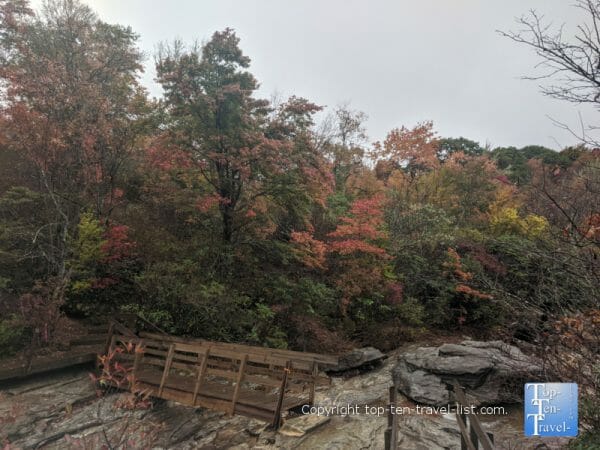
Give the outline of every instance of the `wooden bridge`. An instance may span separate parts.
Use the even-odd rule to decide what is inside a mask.
[[[320,374],[320,369],[336,365],[339,359],[332,356],[194,339],[186,339],[164,334],[140,332],[136,334],[114,321],[110,326],[105,353],[110,355],[131,375],[128,389],[145,392],[154,397],[171,400],[194,407],[202,407],[221,411],[231,414],[240,414],[261,419],[270,422],[274,428],[279,428],[283,412],[314,402],[315,389],[318,385],[329,384],[329,378]]]
[[[32,353],[18,357],[7,358],[2,360],[0,366],[0,389],[3,383],[10,383],[23,378],[55,370],[59,370],[78,365],[87,364],[91,365],[96,361],[98,353],[102,352],[106,341],[107,325],[88,327],[86,334],[76,336],[69,342],[65,344],[62,350],[45,353],[36,354]]]

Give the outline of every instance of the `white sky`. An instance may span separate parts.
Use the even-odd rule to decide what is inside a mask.
[[[180,38],[186,42],[208,40],[214,31],[233,27],[241,39],[241,48],[252,60],[251,70],[261,84],[260,95],[268,98],[274,93],[303,96],[320,105],[333,106],[346,102],[370,115],[367,127],[371,141],[383,139],[390,129],[402,125],[411,126],[422,120],[433,120],[436,130],[443,136],[463,136],[495,146],[538,144],[558,148],[575,143],[575,139],[567,132],[556,127],[547,116],[577,126],[579,111],[587,123],[597,120],[598,111],[543,97],[535,82],[522,80],[521,76],[534,74],[537,57],[532,51],[498,35],[495,30],[516,30],[514,19],[535,8],[557,26],[564,22],[576,24],[582,20],[581,12],[571,6],[572,0],[205,0],[84,0],[107,22],[129,25],[140,34],[140,45],[147,55],[147,72],[142,79],[153,95],[160,96],[160,89],[154,83],[153,55],[158,42]]]

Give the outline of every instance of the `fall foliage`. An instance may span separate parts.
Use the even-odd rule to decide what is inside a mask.
[[[117,312],[133,312],[169,332],[203,338],[316,351],[334,351],[360,345],[391,349],[429,329],[538,344],[553,334],[562,336],[569,349],[589,340],[597,327],[600,284],[600,149],[584,144],[557,152],[540,146],[490,148],[464,137],[440,137],[431,121],[396,126],[382,142],[370,143],[365,130],[366,114],[346,105],[328,108],[296,95],[275,103],[258,97],[259,84],[234,29],[218,30],[202,44],[163,44],[156,55],[156,80],[162,88],[162,98],[152,100],[138,82],[143,60],[133,29],[104,22],[88,7],[76,1],[51,0],[43,11],[35,12],[26,0],[0,0],[0,358],[28,347],[49,347],[64,318],[99,319]],[[103,376],[134,382],[108,359]],[[132,403],[146,400],[141,393]]]

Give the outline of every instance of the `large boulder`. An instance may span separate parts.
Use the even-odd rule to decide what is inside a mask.
[[[486,404],[513,403],[522,401],[523,383],[542,370],[535,360],[522,353],[518,348],[499,341],[480,342],[467,340],[459,344],[445,344],[439,347],[422,347],[413,352],[402,354],[397,365],[393,370],[393,378],[398,389],[410,398],[420,403],[442,406],[455,401],[451,386],[454,379],[466,389],[467,399],[475,405]]]
[[[344,372],[352,370],[367,370],[379,366],[386,357],[387,356],[374,347],[366,347],[355,349],[340,356],[337,366],[328,367],[326,371],[334,374],[340,372]]]

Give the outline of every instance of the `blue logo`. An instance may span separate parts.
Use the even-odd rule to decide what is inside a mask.
[[[526,436],[557,437],[573,437],[578,435],[578,389],[576,383],[525,383],[524,428]]]

